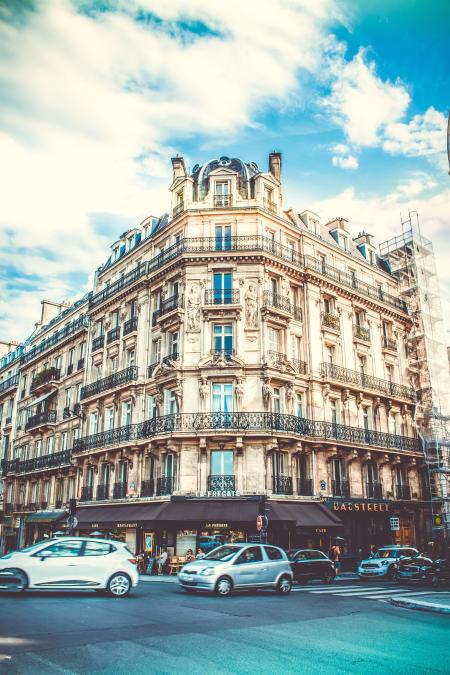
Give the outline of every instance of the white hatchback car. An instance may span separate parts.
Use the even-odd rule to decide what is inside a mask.
[[[68,536],[42,541],[18,551],[11,552],[0,558],[0,590],[13,590],[20,592],[27,589],[82,590],[90,589],[107,592],[114,597],[124,597],[130,592],[131,588],[137,585],[139,578],[135,559],[124,543],[105,539],[94,539],[87,537],[72,537]]]

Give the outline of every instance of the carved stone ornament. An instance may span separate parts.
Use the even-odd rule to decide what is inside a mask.
[[[245,389],[244,384],[244,379],[241,377],[239,377],[235,386],[234,391],[236,400],[239,405],[242,401],[244,394]]]
[[[266,407],[269,407],[273,394],[273,389],[270,383],[270,378],[266,377],[262,386],[262,394],[264,403]]]
[[[200,315],[201,293],[199,283],[192,283],[187,298],[187,332],[196,332],[200,330]]]
[[[178,380],[175,387],[173,391],[174,391],[175,398],[177,403],[178,411],[181,411],[182,407],[183,393],[183,382],[182,380]]]
[[[200,397],[204,402],[208,398],[210,393],[210,389],[207,378],[201,378],[199,385],[199,393]]]
[[[286,407],[289,414],[293,414],[294,409],[295,395],[295,394],[292,383],[288,383],[286,386],[285,391]]]
[[[350,398],[350,390],[347,388],[343,390],[342,395],[342,399],[343,403],[347,403],[347,402]]]
[[[258,298],[257,291],[255,283],[250,282],[244,297],[245,301],[245,324],[246,328],[254,329],[258,329]]]
[[[324,399],[326,400],[328,397],[330,393],[330,385],[328,384],[324,384],[322,388],[322,394]]]

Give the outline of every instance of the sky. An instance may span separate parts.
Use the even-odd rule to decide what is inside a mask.
[[[172,155],[181,154],[189,167],[219,156],[239,157],[266,170],[269,151],[282,151],[284,208],[313,209],[325,222],[335,216],[344,216],[354,237],[363,229],[374,234],[378,243],[398,234],[410,210],[418,213],[422,233],[434,242],[445,316],[450,316],[450,184],[446,148],[446,118],[450,102],[450,58],[448,54],[449,1],[435,0],[226,0],[0,0],[0,339],[26,339],[39,317],[41,299],[73,301],[92,288],[93,271],[108,258],[109,246],[122,232],[150,215],[158,216],[168,210]]]

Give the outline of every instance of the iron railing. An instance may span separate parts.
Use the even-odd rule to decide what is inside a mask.
[[[292,307],[292,311],[294,319],[300,322],[304,321],[303,320],[303,314],[302,309],[300,306],[293,304]]]
[[[47,411],[33,415],[27,420],[25,426],[25,430],[27,431],[33,428],[45,425],[50,424],[56,423],[56,410],[51,410]]]
[[[30,386],[30,393],[31,393],[41,386],[50,382],[56,381],[60,379],[60,369],[53,367],[44,370],[38,373],[33,379]]]
[[[360,372],[351,370],[335,364],[326,363],[322,363],[320,367],[322,376],[327,377],[360,387],[372,389],[393,397],[404,398],[414,400],[416,395],[412,388]]]
[[[123,329],[123,334],[124,336],[129,334],[137,330],[138,324],[138,318],[139,317],[135,316],[124,322]]]
[[[147,370],[147,378],[151,378],[153,375],[153,373],[157,366],[159,365],[160,361],[148,365]]]
[[[4,507],[4,511],[5,515],[11,515],[14,511],[14,504],[12,503],[5,503]]]
[[[297,369],[301,374],[307,374],[308,370],[308,367],[306,362],[298,359],[293,358],[289,360],[291,361],[291,362]]]
[[[369,328],[362,326],[358,325],[354,325],[353,330],[353,332],[354,338],[362,340],[368,342],[370,342],[370,332]]]
[[[332,492],[333,496],[340,497],[350,497],[350,488],[348,480],[332,480]]]
[[[395,493],[396,499],[401,500],[410,500],[411,498],[411,490],[409,485],[403,484],[397,484],[395,487]]]
[[[240,300],[240,296],[239,289],[205,289],[205,305],[215,305],[238,304]]]
[[[382,499],[383,495],[382,484],[379,482],[366,482],[366,497],[369,499]]]
[[[210,350],[210,354],[217,360],[218,360],[222,359],[226,361],[230,361],[235,354],[235,350],[233,348],[225,349],[216,349],[214,348]]]
[[[232,204],[232,198],[230,194],[228,195],[215,194],[214,197],[214,206],[217,208],[226,208],[231,206]]]
[[[229,412],[231,413],[212,412],[208,413],[176,413],[152,418],[140,423],[121,427],[74,440],[73,454],[81,453],[111,445],[120,445],[125,442],[149,438],[159,435],[174,433],[201,433],[205,431],[218,431],[268,433],[276,432],[294,436],[324,441],[338,441],[356,446],[372,446],[401,451],[420,452],[420,441],[416,438],[397,435],[324,421],[312,420],[294,415],[266,412]]]
[[[128,489],[126,480],[121,482],[117,482],[113,484],[113,499],[122,499],[126,498],[127,494],[127,489]]]
[[[85,358],[83,357],[79,359],[77,365],[77,370],[80,370],[84,368],[85,362]]]
[[[93,501],[93,487],[92,485],[83,486],[83,487],[81,491],[80,501],[84,502],[89,501]]]
[[[135,282],[147,274],[148,268],[148,264],[145,262],[138,265],[131,271],[123,276],[113,283],[107,286],[102,290],[90,297],[89,304],[90,309],[101,304],[122,290],[130,286]]]
[[[97,381],[89,384],[81,388],[81,392],[80,396],[81,400],[100,393],[117,387],[137,379],[138,374],[138,370],[137,366],[131,366],[121,371],[119,371]]]
[[[104,347],[105,337],[106,336],[103,334],[92,339],[92,352],[94,352]]]
[[[313,496],[313,480],[310,478],[300,478],[298,481],[298,495],[303,496]]]
[[[263,198],[263,205],[266,210],[271,212],[272,213],[276,214],[277,212],[276,206],[275,202],[267,198]]]
[[[282,310],[288,313],[292,313],[292,305],[290,301],[289,297],[283,296],[279,294],[268,290],[263,290],[263,306],[267,306]]]
[[[67,368],[67,372],[66,374],[67,376],[72,374],[74,369],[74,364],[69,364]]]
[[[18,385],[19,379],[19,374],[16,374],[11,376],[7,379],[1,382],[0,383],[0,392],[1,392],[5,391],[11,387],[16,386]]]
[[[96,499],[98,501],[100,501],[109,499],[110,488],[109,484],[100,484],[97,486]]]
[[[159,310],[159,315],[160,317],[176,309],[183,307],[183,294],[177,294],[172,296],[161,301],[161,304]]]
[[[61,508],[63,504],[63,500],[61,499],[56,499],[55,502],[55,509],[59,509]]]
[[[46,510],[48,505],[48,502],[46,501],[41,501],[40,504],[40,509],[42,510]]]
[[[273,485],[272,490],[274,494],[291,495],[293,494],[293,488],[292,477],[284,475],[277,475],[273,477]]]
[[[106,337],[106,343],[109,344],[120,339],[120,326],[118,326],[114,328],[107,332]]]
[[[215,492],[230,492],[235,491],[236,487],[235,486],[236,483],[234,475],[208,475],[208,491]]]
[[[338,316],[334,314],[324,312],[321,316],[321,320],[322,326],[333,329],[340,332],[340,321]]]
[[[173,207],[173,216],[174,218],[183,212],[185,209],[184,201],[181,201]]]
[[[140,496],[143,497],[151,497],[155,495],[155,482],[153,478],[141,482],[141,489]]]
[[[2,463],[3,475],[13,474],[18,474],[27,473],[43,469],[71,464],[71,449],[67,449],[59,452],[24,460],[21,460],[17,458],[12,460],[4,460]]]
[[[398,352],[397,351],[397,341],[393,338],[387,337],[383,337],[383,347],[392,351]]]
[[[177,361],[180,355],[177,351],[175,351],[167,355],[162,358],[161,363],[165,365],[166,366],[170,367],[173,365],[173,361]]]
[[[173,476],[162,476],[157,479],[157,490],[156,492],[157,496],[171,495],[173,490]]]
[[[89,322],[87,315],[82,315],[67,325],[63,328],[57,331],[52,335],[33,347],[26,354],[22,355],[21,360],[22,363],[27,363],[50,348],[66,338],[73,335],[79,331],[88,328]]]
[[[287,360],[286,356],[283,352],[279,352],[274,350],[267,350],[267,360],[271,362],[271,364],[276,368],[283,367]]]

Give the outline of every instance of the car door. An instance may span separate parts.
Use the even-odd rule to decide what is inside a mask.
[[[31,580],[32,585],[37,586],[52,586],[63,585],[67,586],[74,585],[78,577],[78,569],[81,559],[82,545],[82,541],[76,540],[69,539],[56,542],[33,554],[33,574]]]
[[[312,578],[317,579],[323,579],[327,574],[331,566],[329,559],[320,551],[311,550],[307,552],[309,560],[309,571]]]
[[[114,546],[106,542],[91,540],[93,541],[86,541],[78,567],[78,578],[83,585],[96,586],[104,584],[117,569],[113,569],[114,565],[114,558],[113,553],[117,550]]]
[[[310,564],[307,555],[307,551],[298,551],[294,557],[292,561],[293,571],[295,579],[305,579],[309,577],[310,571]]]
[[[262,547],[267,563],[263,568],[262,577],[265,583],[272,584],[275,582],[283,568],[288,566],[281,563],[286,562],[282,552],[276,547],[266,545]]]
[[[254,586],[263,585],[268,582],[263,581],[265,573],[267,572],[268,563],[263,557],[261,546],[252,546],[243,550],[236,560],[233,565],[233,573],[235,586]]]

